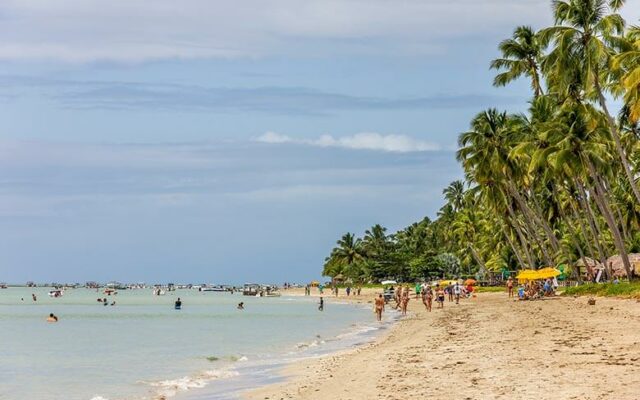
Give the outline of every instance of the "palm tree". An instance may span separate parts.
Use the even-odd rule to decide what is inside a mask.
[[[464,201],[464,197],[465,193],[463,180],[456,180],[449,184],[449,186],[443,190],[444,197],[447,202],[452,205],[453,212],[458,211],[462,208]]]
[[[535,97],[542,95],[543,93],[539,71],[542,54],[542,48],[538,39],[537,35],[531,27],[527,26],[520,26],[515,29],[512,38],[502,41],[499,45],[499,49],[502,54],[502,58],[495,59],[491,63],[491,69],[502,70],[506,70],[496,75],[494,82],[494,86],[505,86],[509,83],[523,76],[527,76],[531,81],[531,86]]]
[[[604,112],[622,166],[638,203],[640,203],[640,192],[622,144],[616,123],[608,109],[604,89],[611,75],[608,71],[611,64],[617,35],[623,34],[626,22],[617,12],[624,4],[626,0],[554,0],[552,4],[556,25],[542,30],[539,34],[543,44],[549,43],[553,40],[555,46],[545,59],[543,68],[548,75],[554,77],[553,82],[560,87],[579,82],[587,99],[594,98]]]
[[[351,233],[346,233],[337,242],[337,246],[332,251],[330,256],[325,260],[324,275],[334,277],[343,272],[351,266],[356,263],[363,261],[364,257],[364,253],[361,239],[357,238]]]

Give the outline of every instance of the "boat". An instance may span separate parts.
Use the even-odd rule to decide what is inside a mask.
[[[279,297],[282,295],[281,294],[276,286],[269,285],[265,285],[261,287],[260,297]]]
[[[160,296],[160,295],[164,295],[166,294],[165,290],[164,290],[160,287],[154,287],[153,291],[153,295]]]
[[[2,282],[1,284],[0,282],[0,289],[7,289],[8,287],[6,283]]]
[[[222,292],[226,291],[225,288],[224,288],[220,286],[203,286],[198,289],[198,290],[202,292]]]
[[[247,296],[262,297],[280,297],[281,295],[278,290],[277,286],[267,285],[252,284],[249,283],[244,285],[243,290],[243,295]]]
[[[62,297],[64,294],[64,290],[56,289],[52,290],[51,289],[48,293],[49,296],[55,298]]]
[[[243,287],[243,291],[242,294],[246,296],[259,296],[260,291],[261,287],[259,284],[246,283]]]

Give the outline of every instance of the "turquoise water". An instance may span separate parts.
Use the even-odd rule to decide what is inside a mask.
[[[316,299],[299,297],[257,298],[236,294],[179,290],[163,296],[153,296],[150,289],[120,291],[115,297],[88,289],[70,289],[60,298],[49,298],[46,288],[8,288],[0,291],[0,400],[41,400],[155,399],[161,396],[180,398],[233,398],[236,388],[246,388],[275,379],[275,367],[283,362],[319,354],[362,341],[373,330],[381,326],[373,322],[373,315],[369,307],[359,307],[327,301],[324,313],[317,311]],[[116,306],[104,306],[96,301],[99,296],[116,302]],[[55,313],[60,319],[58,323],[45,323],[48,313]],[[182,298],[183,310],[173,310],[173,303],[178,296]],[[242,311],[235,309],[239,301],[244,301],[246,309]],[[37,294],[37,302],[32,302],[31,293]]]

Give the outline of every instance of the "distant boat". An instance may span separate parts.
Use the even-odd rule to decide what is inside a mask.
[[[198,289],[198,290],[202,292],[223,292],[227,290],[224,287],[220,286],[203,286]]]
[[[49,296],[54,298],[61,297],[64,295],[64,291],[62,290],[56,289],[48,292],[48,294]]]
[[[1,284],[0,282],[0,289],[7,289],[8,287],[6,283],[2,282]]]
[[[247,283],[243,288],[243,295],[247,296],[262,297],[280,297],[281,295],[279,292],[277,287],[269,285],[263,285]]]

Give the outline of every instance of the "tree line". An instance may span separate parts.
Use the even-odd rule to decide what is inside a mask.
[[[561,265],[574,266],[578,260],[589,257],[603,264],[608,277],[612,275],[607,258],[619,254],[628,277],[633,277],[633,267],[627,254],[640,251],[640,193],[638,179],[640,161],[640,27],[628,25],[618,12],[625,4],[625,0],[558,0],[551,3],[555,25],[538,30],[525,26],[516,27],[512,36],[498,44],[501,56],[489,64],[496,74],[493,84],[499,88],[519,79],[528,79],[532,88],[527,112],[515,114],[491,108],[480,112],[471,120],[469,130],[460,134],[456,156],[464,171],[464,180],[452,182],[444,191],[445,203],[434,220],[426,218],[390,235],[381,225],[375,225],[359,238],[347,232],[325,260],[323,274],[334,277],[338,275],[362,282],[391,278],[409,280],[433,277],[468,275],[503,269],[511,270]]]

